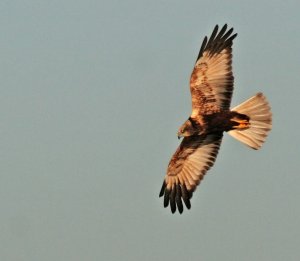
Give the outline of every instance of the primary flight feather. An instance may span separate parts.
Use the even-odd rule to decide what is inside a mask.
[[[194,191],[208,170],[214,163],[222,140],[223,132],[227,132],[234,137],[243,143],[254,149],[259,149],[265,140],[268,133],[271,129],[272,125],[272,116],[270,107],[265,97],[261,92],[257,94],[238,106],[230,110],[230,106],[232,95],[234,78],[232,72],[232,43],[237,34],[233,34],[233,28],[227,30],[227,25],[225,24],[220,31],[217,24],[209,38],[205,37],[201,46],[190,80],[190,89],[192,101],[192,112],[189,118],[180,128],[178,132],[178,137],[184,137],[180,145],[170,160],[167,171],[159,196],[164,196],[164,207],[170,206],[173,214],[177,209],[181,214],[183,211],[183,202],[189,210],[191,206],[190,200]]]

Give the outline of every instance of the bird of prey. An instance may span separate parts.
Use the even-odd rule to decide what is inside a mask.
[[[215,162],[222,139],[223,133],[226,132],[241,142],[254,149],[259,149],[264,142],[272,126],[272,116],[270,107],[265,97],[262,93],[258,93],[238,106],[230,109],[234,80],[232,69],[232,47],[233,41],[237,34],[233,34],[233,28],[227,29],[226,23],[220,30],[217,24],[210,37],[205,37],[202,43],[190,80],[190,89],[192,101],[192,111],[190,116],[179,129],[177,138],[184,137],[178,148],[170,160],[159,196],[164,196],[164,207],[170,206],[172,213],[176,212],[177,208],[181,215],[183,211],[183,201],[187,209],[191,208],[190,200],[194,191],[206,173]]]

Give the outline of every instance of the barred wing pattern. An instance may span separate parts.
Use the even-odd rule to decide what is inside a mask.
[[[214,29],[212,34],[209,39],[205,37],[202,44],[197,60],[190,79],[190,88],[192,99],[192,118],[202,114],[210,114],[219,111],[220,109],[229,110],[233,89],[233,82],[234,78],[232,72],[232,48],[231,48],[233,39],[238,35],[236,34],[231,35],[233,31],[233,28],[229,29],[226,33],[227,27],[226,23],[222,28],[218,34],[218,24]]]
[[[193,193],[205,174],[214,164],[222,139],[222,133],[216,133],[203,136],[195,136],[185,137],[171,159],[160,193],[160,197],[164,195],[164,207],[168,207],[169,203],[173,214],[177,209],[181,214],[183,211],[183,206],[182,199],[189,210],[191,206],[190,201]]]

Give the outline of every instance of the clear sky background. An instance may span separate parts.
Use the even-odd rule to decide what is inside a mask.
[[[299,149],[300,57],[300,28],[299,1],[116,1],[69,0],[35,1],[1,0],[0,5],[0,135],[0,261],[57,261],[172,260],[222,260],[265,261],[300,260],[300,153]],[[235,78],[234,106],[260,91],[264,92],[271,104],[273,113],[273,129],[261,151],[254,151],[225,135],[215,166],[208,173],[192,199],[192,210],[173,215],[165,209],[158,195],[169,160],[179,143],[176,136],[178,127],[186,120],[190,113],[189,77],[204,36],[211,33],[215,24],[233,26],[238,35],[233,46],[233,67]]]

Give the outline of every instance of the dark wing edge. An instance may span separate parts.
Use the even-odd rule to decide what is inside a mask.
[[[190,88],[192,99],[192,109],[194,115],[210,113],[213,111],[217,111],[221,109],[229,110],[233,91],[233,84],[234,78],[232,72],[232,49],[233,39],[238,35],[233,33],[233,28],[228,29],[226,23],[219,32],[219,27],[217,24],[208,40],[207,35],[203,41],[197,58],[196,63],[191,75],[190,84]]]
[[[200,49],[196,62],[202,57],[204,52],[209,52],[209,55],[213,56],[215,54],[219,53],[224,49],[232,46],[233,40],[237,35],[237,33],[231,35],[233,31],[233,28],[231,28],[226,32],[227,28],[227,24],[226,23],[218,33],[219,26],[217,24],[215,27],[209,39],[205,36]]]
[[[166,209],[170,204],[171,212],[174,214],[177,208],[181,215],[183,211],[183,201],[187,209],[191,209],[191,205],[190,201],[192,197],[194,192],[206,173],[213,165],[216,159],[222,139],[223,135],[222,133],[217,133],[215,134],[210,134],[204,137],[202,136],[197,136],[185,137],[180,145],[180,146],[173,156],[171,163],[175,155],[180,153],[184,154],[184,149],[191,149],[190,147],[186,147],[185,143],[188,144],[195,144],[195,140],[198,140],[198,145],[192,148],[192,153],[191,151],[184,161],[188,161],[190,156],[194,154],[196,151],[200,152],[205,152],[209,151],[206,161],[202,168],[198,174],[198,179],[194,180],[195,184],[194,186],[188,186],[183,182],[181,182],[183,178],[177,180],[176,184],[174,184],[169,190],[167,182],[165,177],[160,191],[159,196],[160,197],[164,196],[164,206]],[[179,154],[180,161],[183,161]],[[211,148],[207,149],[209,145]],[[177,174],[181,176],[181,173]],[[176,164],[176,162],[173,163]]]

